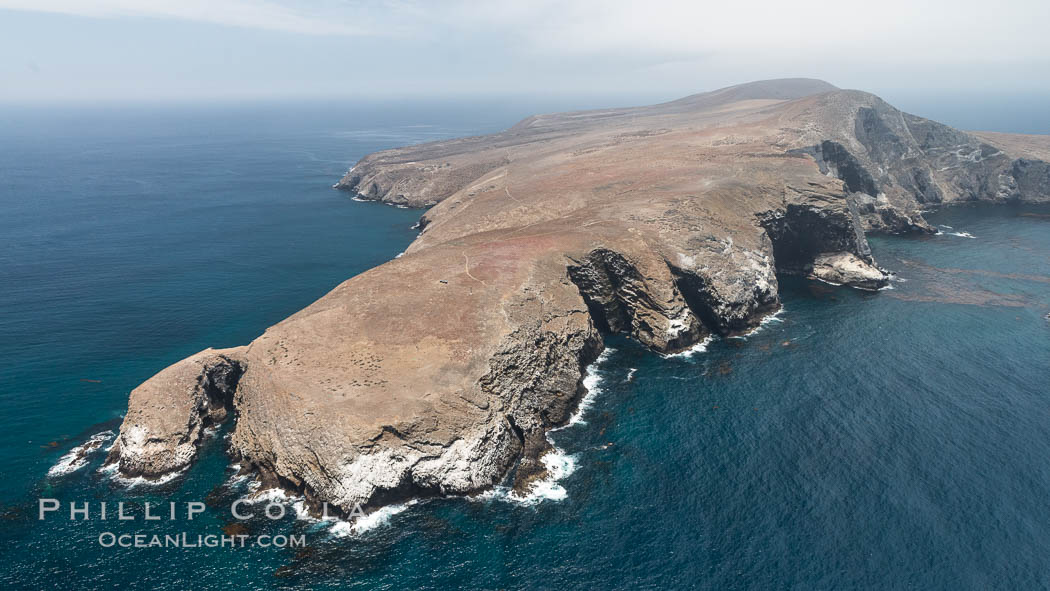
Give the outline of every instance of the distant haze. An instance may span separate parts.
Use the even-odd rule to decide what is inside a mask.
[[[829,2],[800,1],[692,2],[601,0],[504,2],[420,1],[359,2],[331,0],[0,0],[0,102],[26,102],[227,100],[314,97],[371,99],[517,95],[618,97],[635,102],[653,102],[750,80],[795,76],[822,78],[842,87],[864,88],[887,96],[1050,95],[1050,4],[1044,0]]]

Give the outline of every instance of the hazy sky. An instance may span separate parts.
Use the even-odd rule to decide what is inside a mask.
[[[814,1],[803,0],[695,2],[601,0],[490,2],[291,0],[0,0],[0,101],[184,100],[331,96],[368,98],[516,94],[609,95],[669,98],[749,80],[795,76],[823,78],[837,85],[876,91],[1050,93],[1050,0]]]

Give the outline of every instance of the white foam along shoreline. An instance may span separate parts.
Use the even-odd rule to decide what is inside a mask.
[[[246,504],[274,503],[281,504],[291,508],[294,512],[297,520],[314,524],[321,528],[327,527],[328,534],[337,537],[350,537],[359,535],[387,524],[393,516],[403,512],[420,501],[415,499],[402,503],[385,506],[352,521],[333,516],[323,517],[316,517],[310,513],[304,497],[279,488],[259,489],[259,480],[253,480],[249,485],[249,493],[241,498]]]
[[[557,501],[567,498],[568,493],[559,482],[573,473],[578,466],[577,457],[556,446],[551,438],[552,433],[580,424],[586,424],[584,417],[601,391],[601,384],[605,379],[599,372],[599,368],[617,350],[608,347],[586,369],[583,385],[586,390],[577,407],[565,425],[550,430],[546,436],[553,448],[540,458],[546,469],[547,477],[534,483],[526,494],[519,494],[504,486],[499,486],[471,498],[481,500],[496,499],[528,506],[547,500]]]
[[[105,442],[115,437],[115,433],[111,430],[106,430],[91,436],[86,442],[73,448],[59,459],[57,463],[48,470],[48,477],[59,477],[79,470],[87,466],[91,459],[102,447]]]
[[[708,345],[714,341],[715,339],[714,335],[708,335],[705,339],[685,350],[677,353],[662,355],[663,359],[672,359],[679,358],[688,359],[698,353],[706,352]]]
[[[576,409],[565,425],[551,430],[552,432],[567,428],[577,424],[587,424],[583,417],[592,405],[600,391],[600,385],[604,378],[598,372],[598,368],[617,350],[606,347],[594,362],[587,366],[582,383],[586,392],[579,402]]]
[[[765,327],[773,323],[783,323],[783,319],[781,317],[785,310],[785,308],[782,304],[775,313],[769,314],[762,318],[762,319],[757,326],[742,336],[746,338],[751,336],[757,333]]]
[[[147,478],[142,476],[130,477],[121,476],[117,471],[117,464],[113,463],[100,468],[99,472],[109,475],[110,479],[114,482],[128,488],[133,488],[139,486],[157,486],[165,484],[182,476],[188,471],[189,466],[166,474],[158,478],[154,479]]]
[[[404,503],[384,506],[352,522],[335,518],[330,518],[326,520],[320,520],[309,518],[323,523],[331,523],[328,530],[331,535],[338,537],[344,537],[362,534],[388,524],[392,517],[405,511],[413,505],[417,504],[419,500],[412,500]]]

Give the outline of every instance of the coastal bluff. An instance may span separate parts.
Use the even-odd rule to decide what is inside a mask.
[[[531,116],[504,132],[381,151],[362,158],[335,186],[361,199],[428,209],[419,221],[420,234],[402,256],[354,277],[242,347],[201,352],[163,370],[131,392],[128,412],[106,461],[127,477],[159,478],[191,466],[208,426],[232,420],[229,454],[265,482],[304,495],[313,508],[324,502],[348,514],[358,504],[367,510],[413,498],[479,492],[507,480],[520,492],[545,475],[542,456],[551,449],[545,433],[567,421],[583,396],[585,367],[601,354],[604,334],[624,334],[661,355],[687,350],[710,337],[746,333],[779,307],[777,274],[795,274],[872,291],[886,286],[889,277],[873,258],[865,233],[930,233],[921,211],[954,202],[1050,202],[1050,137],[965,132],[900,111],[873,95],[803,78],[748,83],[650,106]]]

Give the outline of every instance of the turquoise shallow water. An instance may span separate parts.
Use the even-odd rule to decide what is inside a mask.
[[[355,158],[375,149],[428,139],[489,131],[512,123],[519,114],[491,108],[342,108],[316,105],[260,109],[64,114],[19,113],[0,124],[4,162],[0,172],[0,414],[5,428],[0,432],[0,582],[7,588],[99,588],[120,585],[166,589],[232,586],[251,588],[729,588],[1029,589],[1050,587],[1050,321],[1050,210],[966,206],[929,216],[945,233],[929,238],[876,238],[871,241],[880,263],[898,273],[893,289],[872,294],[783,278],[784,313],[749,338],[716,341],[694,357],[663,359],[619,338],[594,373],[600,380],[582,422],[551,435],[576,469],[559,481],[566,497],[527,505],[497,498],[433,500],[408,507],[366,532],[344,536],[295,517],[247,522],[250,534],[303,534],[307,548],[101,548],[98,533],[218,533],[230,520],[227,507],[244,489],[220,487],[229,477],[219,432],[187,475],[160,486],[125,488],[98,473],[99,453],[83,469],[50,478],[47,472],[73,447],[118,423],[129,390],[163,366],[204,347],[242,344],[350,276],[395,256],[411,241],[418,212],[352,201],[329,187]],[[68,501],[129,501],[140,518],[142,501],[208,500],[209,509],[192,522],[36,521],[36,499],[42,495]]]

